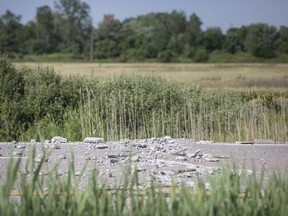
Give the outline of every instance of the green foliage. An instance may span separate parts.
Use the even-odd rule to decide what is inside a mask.
[[[201,40],[202,36],[202,32],[201,28],[202,22],[198,16],[194,13],[190,16],[190,18],[187,24],[187,31],[186,29],[187,40],[188,44],[192,46],[192,47],[196,47],[200,45]]]
[[[208,28],[205,32],[203,38],[203,42],[205,49],[209,52],[214,50],[218,50],[222,49],[223,41],[223,37],[222,30],[218,27],[214,27],[212,28]]]
[[[260,23],[238,28],[230,28],[225,35],[219,27],[208,27],[205,31],[201,28],[203,23],[199,17],[194,13],[187,18],[185,13],[181,11],[150,13],[121,21],[113,17],[101,21],[97,27],[92,26],[93,21],[90,15],[90,6],[81,0],[57,0],[53,9],[48,6],[42,6],[37,8],[35,19],[25,25],[21,24],[21,16],[14,15],[11,11],[6,11],[5,15],[0,16],[0,50],[2,54],[16,60],[27,59],[34,55],[42,55],[31,60],[42,60],[41,56],[50,55],[63,55],[72,56],[72,60],[87,59],[101,61],[113,61],[128,62],[143,61],[150,62],[154,61],[163,62],[171,61],[184,62],[204,62],[208,60],[210,53],[215,53],[225,51],[234,55],[240,52],[248,53],[251,58],[239,60],[250,62],[256,61],[261,62],[272,58],[274,62],[283,62],[288,51],[287,32],[287,25],[279,28]],[[218,58],[220,62],[233,61],[237,62],[238,57],[226,59]],[[173,58],[161,56],[168,56],[173,52]],[[62,62],[67,59],[55,59]]]
[[[175,137],[187,137],[199,140],[206,139],[221,141],[252,140],[260,137],[281,141],[287,141],[287,106],[279,106],[279,101],[270,98],[287,98],[287,94],[273,93],[253,93],[245,92],[241,94],[234,92],[211,91],[194,87],[185,87],[156,76],[144,76],[128,75],[97,80],[88,80],[72,78],[63,78],[55,74],[52,69],[47,68],[29,69],[25,68],[15,69],[7,60],[1,60],[0,75],[2,83],[0,90],[0,136],[1,141],[14,139],[27,141],[39,133],[47,139],[57,135],[63,136],[70,140],[81,140],[88,136],[97,135],[109,140],[133,138],[161,137],[167,135]],[[275,128],[285,128],[282,130],[275,130]],[[264,102],[258,103],[253,103],[259,100]],[[264,82],[258,85],[266,85]]]
[[[277,29],[273,26],[269,26],[266,24],[253,24],[247,27],[247,35],[245,43],[245,47],[252,55],[256,57],[267,58],[271,58],[275,57],[275,50],[277,46]]]
[[[226,38],[224,46],[227,52],[233,53],[234,54],[240,51],[243,51],[244,49],[244,42],[242,38],[241,37],[241,31],[237,29],[229,29],[229,30],[226,35]]]
[[[172,62],[175,55],[173,52],[169,50],[165,50],[165,51],[160,52],[157,57],[160,61],[165,63]]]
[[[195,53],[193,58],[195,61],[196,62],[207,62],[207,61],[209,57],[208,58],[208,53],[206,49],[202,48],[198,48]]]

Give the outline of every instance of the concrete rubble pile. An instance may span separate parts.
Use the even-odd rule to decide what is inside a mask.
[[[45,169],[41,170],[41,175],[46,176],[55,164],[59,162],[58,174],[65,177],[68,173],[68,168],[72,158],[74,159],[75,175],[81,177],[81,184],[84,188],[88,180],[89,173],[93,170],[97,170],[99,181],[108,185],[112,186],[117,182],[123,182],[124,176],[132,176],[137,173],[140,186],[149,187],[152,181],[156,181],[163,186],[171,186],[172,182],[176,185],[180,185],[184,183],[190,187],[195,187],[195,181],[200,178],[206,179],[211,176],[216,177],[220,175],[224,164],[232,164],[233,160],[238,161],[238,164],[243,163],[245,154],[249,153],[255,162],[259,162],[260,166],[268,166],[262,156],[267,153],[257,153],[253,145],[242,145],[234,144],[237,148],[233,148],[232,144],[228,145],[222,144],[217,144],[212,141],[203,140],[199,141],[188,139],[174,139],[169,136],[158,138],[154,138],[134,140],[125,139],[118,141],[113,141],[105,142],[103,138],[93,137],[87,137],[81,142],[68,142],[65,138],[58,136],[54,136],[51,140],[47,140],[42,144],[33,140],[29,143],[15,143],[4,145],[0,151],[0,159],[11,156],[9,153],[12,147],[12,157],[20,157],[27,160],[29,154],[27,146],[32,145],[36,152],[35,163],[40,163],[43,158],[43,149],[52,150],[52,154],[45,158],[44,157]],[[0,180],[5,177],[5,173],[1,167],[0,172]],[[244,171],[250,175],[253,173],[250,165],[250,167]],[[82,176],[81,170],[86,163],[87,167]]]

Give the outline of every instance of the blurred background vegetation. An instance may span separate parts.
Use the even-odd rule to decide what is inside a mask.
[[[167,135],[175,137],[232,142],[239,140],[253,140],[259,138],[266,138],[281,142],[287,142],[288,102],[287,93],[279,91],[265,91],[257,90],[235,91],[208,89],[166,80],[160,76],[152,75],[140,75],[130,74],[97,78],[88,78],[78,76],[72,77],[65,77],[57,74],[50,68],[15,67],[7,59],[0,59],[0,141],[16,140],[25,141],[42,138],[49,139],[56,135],[64,136],[70,141],[80,141],[89,136],[98,136],[103,137],[107,140],[117,140],[127,138],[134,139],[152,137],[161,137]]]
[[[153,62],[253,62],[271,61],[276,62],[288,62],[288,26],[277,28],[264,23],[253,24],[236,28],[231,28],[225,33],[218,27],[210,27],[203,31],[201,18],[195,14],[187,15],[181,11],[173,11],[169,13],[152,13],[119,21],[112,15],[105,16],[100,24],[94,28],[90,12],[89,5],[78,0],[60,0],[55,2],[55,7],[51,8],[46,5],[38,8],[34,19],[25,24],[21,24],[21,16],[9,11],[0,16],[0,53],[14,60],[35,61],[39,60],[56,61],[99,60],[98,61],[138,62],[142,61]]]

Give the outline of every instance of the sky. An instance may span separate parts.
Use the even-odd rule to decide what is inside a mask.
[[[208,27],[220,27],[224,32],[231,27],[240,27],[244,25],[248,25],[254,23],[265,23],[279,27],[282,25],[288,26],[288,0],[82,0],[82,2],[86,2],[91,8],[90,14],[93,19],[93,23],[95,27],[103,20],[103,14],[113,14],[115,18],[121,21],[127,18],[135,17],[153,12],[170,12],[174,10],[184,11],[188,18],[192,13],[196,13],[203,23],[202,28],[204,30]],[[11,10],[14,14],[23,16],[21,20],[24,24],[34,19],[37,7],[48,5],[54,10],[54,0],[0,0],[0,15],[4,14],[6,10]]]

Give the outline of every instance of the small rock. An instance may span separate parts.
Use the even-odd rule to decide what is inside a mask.
[[[51,148],[54,149],[61,149],[61,148],[57,143],[53,143],[55,144],[52,144]]]
[[[164,136],[163,139],[166,140],[171,140],[172,139],[171,136]]]
[[[148,146],[145,144],[140,144],[142,143],[138,144],[133,144],[134,147],[145,148]]]
[[[210,183],[205,183],[205,190],[210,191],[211,190],[211,186]]]
[[[214,170],[208,170],[208,174],[211,175],[215,174],[214,173]]]
[[[108,154],[107,157],[110,158],[118,158],[119,156],[115,154]]]
[[[252,141],[236,141],[236,144],[254,144],[254,142]]]
[[[200,150],[199,149],[197,150],[193,153],[187,153],[187,157],[195,157],[199,154]]]
[[[120,142],[123,143],[125,145],[130,144],[131,141],[129,139],[125,139]]]
[[[138,155],[133,156],[131,159],[133,162],[138,162],[140,158]]]
[[[86,143],[96,143],[97,144],[104,143],[104,138],[90,137],[86,137],[83,142]]]
[[[33,160],[37,163],[41,163],[42,159],[41,157],[38,157]],[[49,158],[44,158],[43,160],[44,162],[48,162],[49,160]]]
[[[119,162],[119,160],[117,159],[112,158],[111,160],[110,158],[110,164],[112,164],[112,165]]]
[[[60,136],[55,136],[51,139],[51,143],[57,143],[55,142],[62,143],[67,143],[67,139]]]
[[[177,156],[176,159],[177,160],[183,161],[187,161],[187,157],[181,156]]]
[[[203,159],[204,159],[211,162],[219,162],[219,159],[215,158],[210,154],[205,154],[203,155]]]
[[[23,156],[25,154],[22,152],[13,152],[13,156]]]
[[[104,149],[108,148],[108,145],[98,145],[97,144],[96,149]]]
[[[61,159],[66,159],[66,156],[65,155],[61,155],[60,158]]]
[[[36,158],[33,160],[37,163],[41,163],[41,159],[40,158]]]

